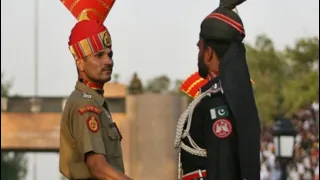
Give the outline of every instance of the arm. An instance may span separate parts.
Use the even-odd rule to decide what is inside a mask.
[[[235,131],[233,124],[234,119],[233,118],[230,110],[227,104],[224,103],[222,98],[218,97],[214,97],[207,105],[208,108],[204,109],[206,117],[204,117],[205,123],[204,122],[205,135],[207,154],[207,175],[208,180],[229,180],[240,179],[239,168],[237,154],[237,145]]]
[[[125,175],[121,172],[112,167],[106,160],[106,152],[105,145],[103,139],[103,133],[101,127],[102,125],[100,119],[100,111],[80,113],[76,110],[74,116],[72,120],[72,129],[74,137],[76,140],[77,147],[79,152],[82,156],[92,176],[98,179],[105,180],[130,180],[130,178]]]
[[[94,177],[103,180],[133,180],[122,173],[113,168],[105,159],[105,156],[101,154],[93,153],[95,152],[91,152],[86,154],[86,163],[90,171]]]

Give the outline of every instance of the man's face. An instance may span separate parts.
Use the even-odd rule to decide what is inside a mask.
[[[98,83],[102,83],[102,84],[111,80],[112,71],[113,67],[113,62],[112,58],[113,54],[112,50],[108,48],[107,48],[97,52],[89,55],[85,58],[78,60],[77,65],[78,68],[80,72],[84,73],[84,74],[90,81]]]
[[[206,78],[207,78],[209,72],[209,68],[208,67],[205,63],[204,50],[204,41],[201,39],[200,38],[197,44],[199,50],[198,55],[198,72],[201,77]]]

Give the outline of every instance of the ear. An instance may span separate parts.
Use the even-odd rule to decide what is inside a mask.
[[[79,71],[82,72],[84,71],[84,60],[82,59],[77,59],[76,61],[76,65]]]
[[[213,49],[211,47],[207,46],[204,51],[204,62],[207,66],[208,65],[212,63],[211,61],[213,60],[212,56],[213,58],[213,53],[214,53]]]

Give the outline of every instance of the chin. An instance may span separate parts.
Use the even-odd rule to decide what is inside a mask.
[[[104,80],[101,80],[105,83],[111,81],[112,77],[111,79],[111,76],[107,77],[102,79]]]
[[[110,81],[111,79],[111,77],[106,78],[106,77],[98,79],[95,81],[100,84],[104,84]]]

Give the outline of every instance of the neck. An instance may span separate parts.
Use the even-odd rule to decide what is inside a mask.
[[[219,73],[216,71],[214,72],[212,71],[208,73],[208,75],[206,79],[210,81],[211,80],[212,80],[217,77]]]
[[[87,86],[95,90],[97,93],[102,94],[104,93],[103,86],[103,85],[91,82],[87,80],[79,79],[81,80],[78,80]]]

